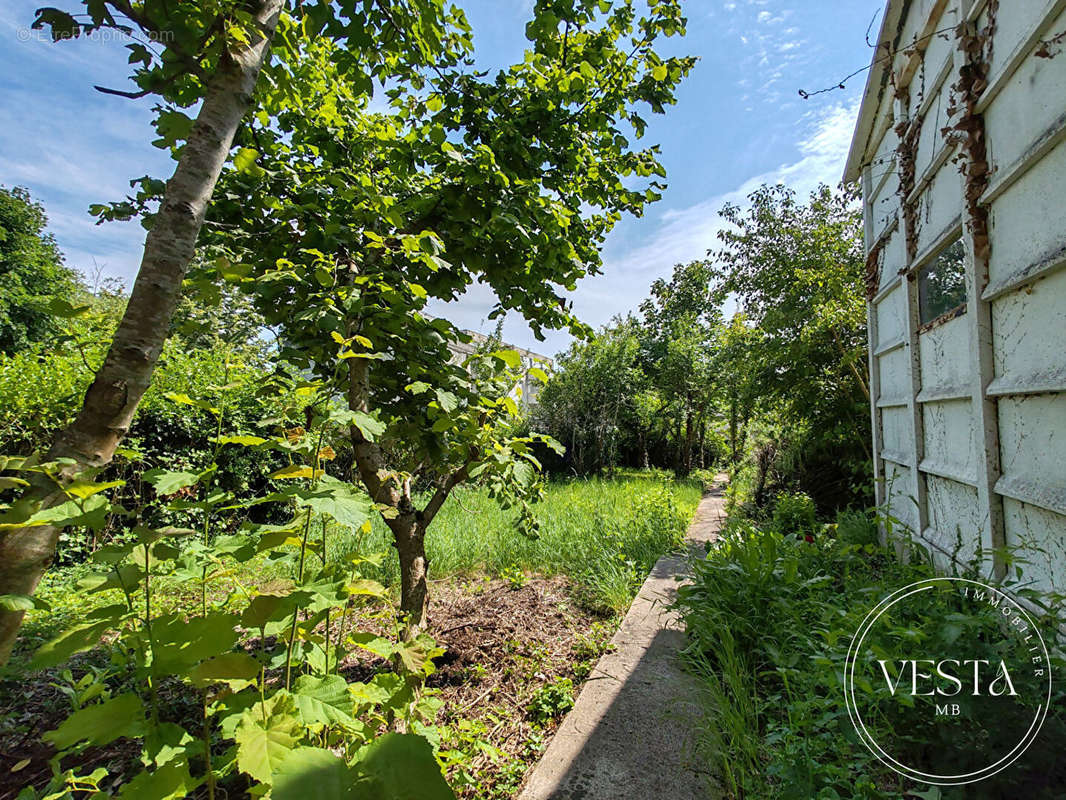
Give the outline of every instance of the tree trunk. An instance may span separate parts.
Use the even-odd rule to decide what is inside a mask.
[[[706,469],[706,423],[703,412],[701,412],[699,420],[699,465],[700,469]]]
[[[425,553],[424,540],[428,528],[454,487],[468,478],[468,469],[476,453],[470,453],[470,460],[447,477],[421,511],[416,508],[411,495],[410,479],[400,481],[393,470],[388,469],[383,450],[377,442],[370,441],[360,429],[353,425],[350,431],[356,467],[363,485],[372,499],[396,509],[395,515],[383,517],[392,534],[398,557],[401,576],[401,594],[400,611],[404,618],[405,636],[411,638],[424,629],[427,619],[429,561]],[[370,411],[369,364],[367,360],[357,358],[348,360],[349,370],[348,403],[350,410],[365,413]],[[349,325],[348,335],[355,333],[355,326]]]
[[[695,435],[692,407],[687,401],[684,413],[684,431],[683,438],[680,444],[680,452],[678,462],[678,467],[675,471],[675,477],[680,478],[686,477],[691,473],[692,465],[692,452]],[[682,434],[679,427],[679,436]]]
[[[248,47],[235,47],[212,76],[200,110],[146,240],[142,261],[125,311],[104,362],[87,391],[80,411],[71,425],[58,434],[45,460],[72,459],[73,463],[63,468],[59,479],[67,481],[86,469],[106,466],[128,430],[140,400],[147,389],[165,340],[208,205],[240,122],[248,109],[280,15],[281,0],[263,0],[254,17],[263,35]],[[54,557],[60,528],[45,525],[13,529],[0,536],[0,594],[32,594]],[[53,481],[38,475],[18,503],[26,517],[66,500],[65,495]],[[0,610],[0,664],[7,662],[24,613]]]
[[[683,411],[679,408],[677,413],[675,431],[674,452],[673,457],[675,477],[680,477],[682,468],[683,430]]]
[[[395,519],[390,522],[399,556],[401,580],[401,595],[400,610],[404,617],[406,630],[409,636],[423,629],[427,622],[428,588],[427,580],[429,563],[425,553],[424,540],[424,530],[413,517]]]
[[[731,449],[730,462],[731,466],[735,467],[739,460],[738,437],[738,414],[736,393],[733,391],[730,398],[730,445]]]

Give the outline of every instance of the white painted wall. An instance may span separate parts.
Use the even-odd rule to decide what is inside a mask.
[[[942,131],[951,123],[952,92],[964,60],[955,33],[960,22],[985,29],[990,23],[988,0],[890,0],[882,40],[896,53],[888,65],[875,65],[864,102],[846,178],[863,180],[868,252],[880,249],[879,287],[869,302],[872,383],[876,400],[872,414],[879,502],[926,542],[946,567],[950,557],[965,563],[983,549],[987,568],[1000,574],[1019,569],[1040,588],[1066,591],[1066,43],[1043,46],[1066,29],[1066,0],[1000,0],[995,14],[987,80],[976,110],[984,119],[990,178],[979,205],[989,213],[991,249],[987,264],[976,257],[964,198],[966,153]],[[931,327],[918,326],[916,271],[961,234],[967,246],[968,300],[964,314]],[[915,203],[917,223],[909,255],[899,173],[897,123],[918,119],[915,186],[907,201]],[[1028,563],[1009,563],[989,552],[1005,545]]]

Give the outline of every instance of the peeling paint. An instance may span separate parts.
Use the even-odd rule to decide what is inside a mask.
[[[964,57],[957,82],[953,85],[948,113],[950,117],[957,117],[956,122],[943,130],[944,135],[959,144],[960,154],[955,158],[964,177],[964,202],[966,210],[966,223],[973,242],[973,256],[981,270],[979,288],[983,289],[988,283],[988,262],[991,252],[991,241],[989,233],[989,209],[980,202],[989,184],[990,171],[984,116],[976,110],[988,80],[999,0],[989,0],[987,8],[987,24],[979,30],[966,23],[960,25],[957,31],[960,50]]]
[[[867,257],[864,276],[867,300],[872,300],[879,290],[884,250],[887,237],[883,237],[874,244]]]

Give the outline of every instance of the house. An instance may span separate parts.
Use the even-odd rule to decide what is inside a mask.
[[[1040,588],[1066,590],[1066,0],[890,0],[886,9],[846,169],[845,181],[861,181],[865,219],[874,466],[879,503],[927,544],[943,566],[982,557],[985,569],[1001,576],[1018,568]],[[1015,563],[1003,554],[1007,547],[1027,563]]]

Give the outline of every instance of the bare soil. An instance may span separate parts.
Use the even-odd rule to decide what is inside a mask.
[[[437,670],[427,681],[427,689],[442,701],[437,721],[442,731],[441,749],[449,754],[449,780],[462,800],[501,800],[515,797],[530,767],[536,762],[557,727],[565,708],[554,714],[529,710],[530,703],[544,687],[570,679],[575,695],[618,624],[580,606],[571,583],[564,577],[521,580],[447,579],[432,583],[429,632],[447,652],[436,659]],[[69,713],[69,701],[53,684],[57,673],[52,671],[0,682],[0,800],[14,798],[25,785],[43,786],[52,775],[48,760],[55,752],[41,741],[41,734],[58,726]],[[87,771],[102,766],[109,771],[108,789],[123,773],[130,775],[139,754],[138,744],[121,739],[105,747],[89,749],[79,757],[64,760],[63,767]],[[174,718],[196,725],[201,711],[196,698],[177,682],[161,688],[161,697]],[[388,665],[356,650],[340,667],[350,679],[362,679]],[[76,678],[93,664],[103,666],[107,657],[92,652],[75,657],[69,666]],[[366,631],[382,623],[369,615],[353,619],[354,626]]]

